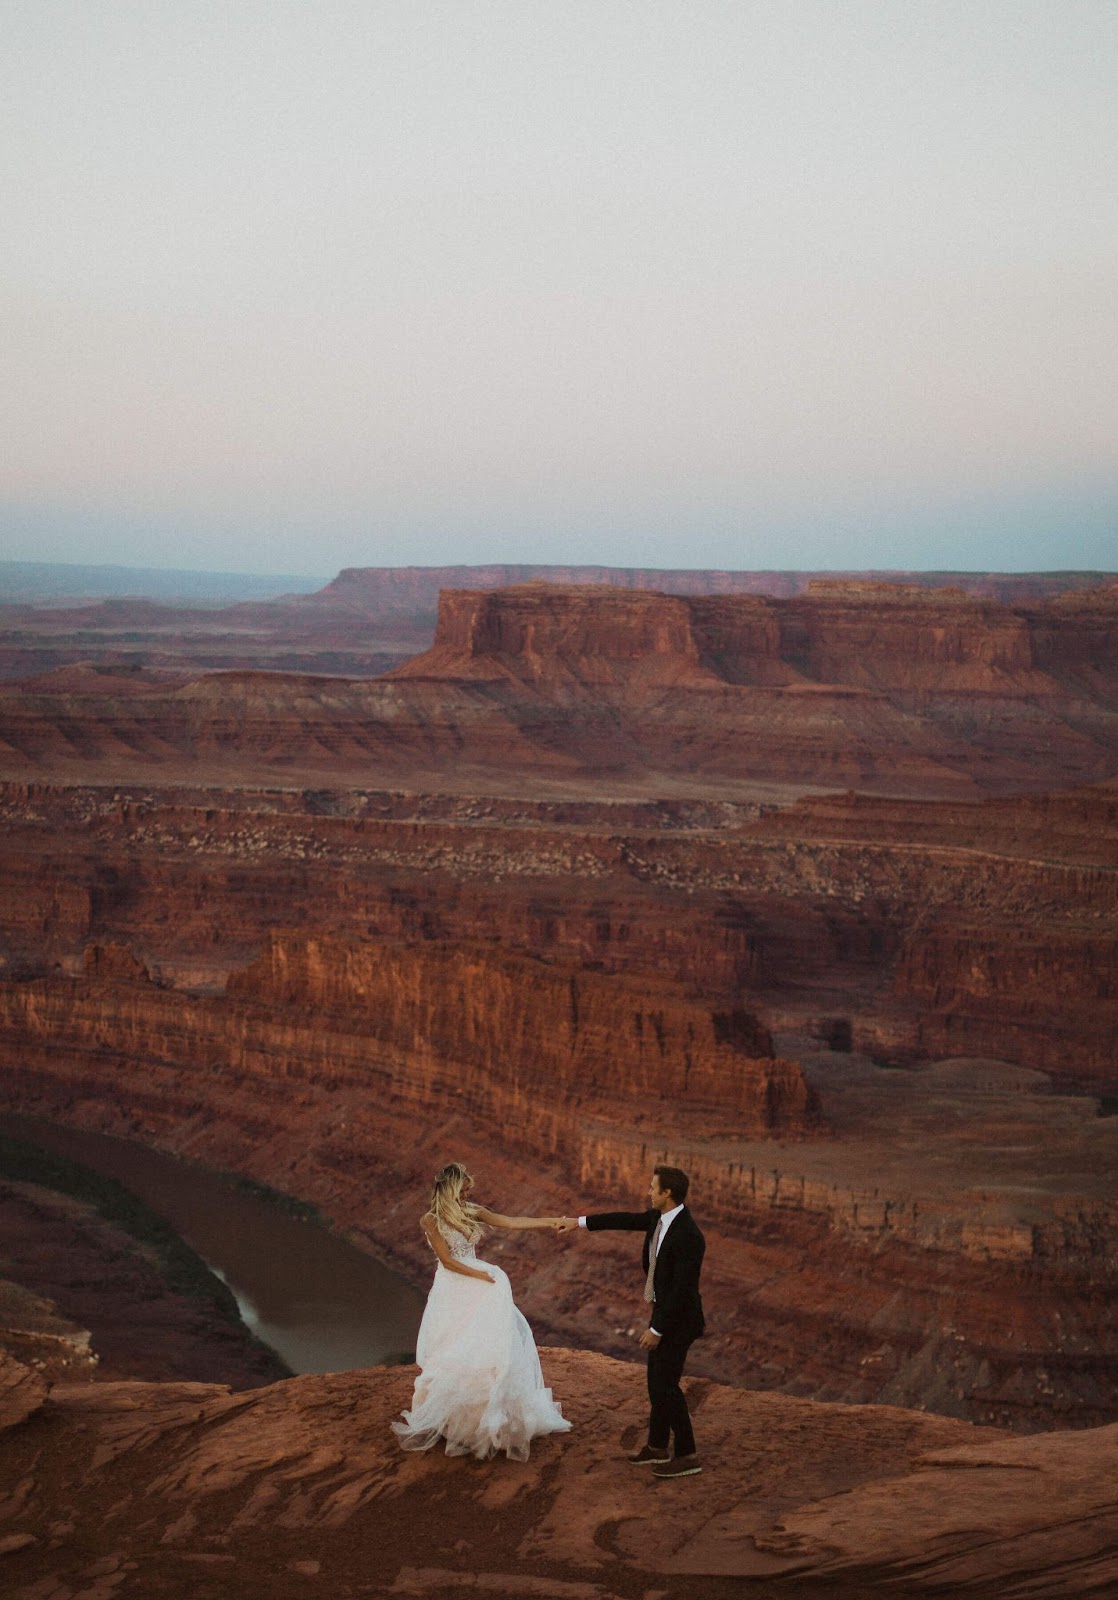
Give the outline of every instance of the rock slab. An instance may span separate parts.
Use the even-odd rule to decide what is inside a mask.
[[[689,1390],[705,1465],[702,1476],[662,1484],[623,1460],[641,1436],[646,1401],[640,1369],[592,1353],[544,1350],[545,1374],[575,1426],[569,1437],[541,1441],[526,1464],[399,1453],[388,1426],[410,1394],[415,1369],[384,1369],[299,1378],[240,1395],[216,1385],[130,1383],[61,1387],[9,1437],[0,1466],[0,1550],[5,1594],[13,1600],[114,1600],[231,1595],[272,1600],[308,1595],[536,1596],[541,1600],[694,1600],[695,1595],[818,1596],[961,1594],[1057,1598],[1114,1592],[1118,1571],[1113,1485],[1118,1467],[1118,1427],[1022,1440],[960,1422],[891,1408],[827,1405],[691,1380]]]

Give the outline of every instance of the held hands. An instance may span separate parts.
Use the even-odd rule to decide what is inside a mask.
[[[575,1217],[565,1217],[554,1219],[552,1225],[558,1233],[567,1233],[578,1229],[578,1219]]]

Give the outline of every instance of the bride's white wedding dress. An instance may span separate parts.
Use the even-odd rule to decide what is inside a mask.
[[[471,1454],[483,1460],[503,1450],[512,1460],[528,1460],[531,1438],[571,1428],[545,1384],[530,1327],[514,1303],[508,1277],[500,1267],[477,1259],[474,1248],[483,1231],[479,1226],[470,1240],[455,1229],[438,1226],[455,1260],[490,1273],[493,1283],[451,1271],[439,1263],[422,1318],[415,1355],[420,1368],[410,1408],[393,1427],[404,1450],[426,1450],[445,1438],[447,1455]]]

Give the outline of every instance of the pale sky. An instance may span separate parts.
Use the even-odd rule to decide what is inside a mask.
[[[716,567],[1118,569],[1118,5],[1111,0],[144,0],[0,0],[0,277],[4,378],[0,401],[0,558],[325,574],[342,566],[501,561]]]

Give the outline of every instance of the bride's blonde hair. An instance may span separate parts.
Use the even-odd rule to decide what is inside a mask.
[[[435,1178],[430,1205],[430,1212],[444,1225],[455,1229],[474,1241],[482,1231],[476,1215],[476,1207],[464,1197],[464,1191],[472,1181],[470,1174],[461,1163],[452,1162],[445,1165]]]

